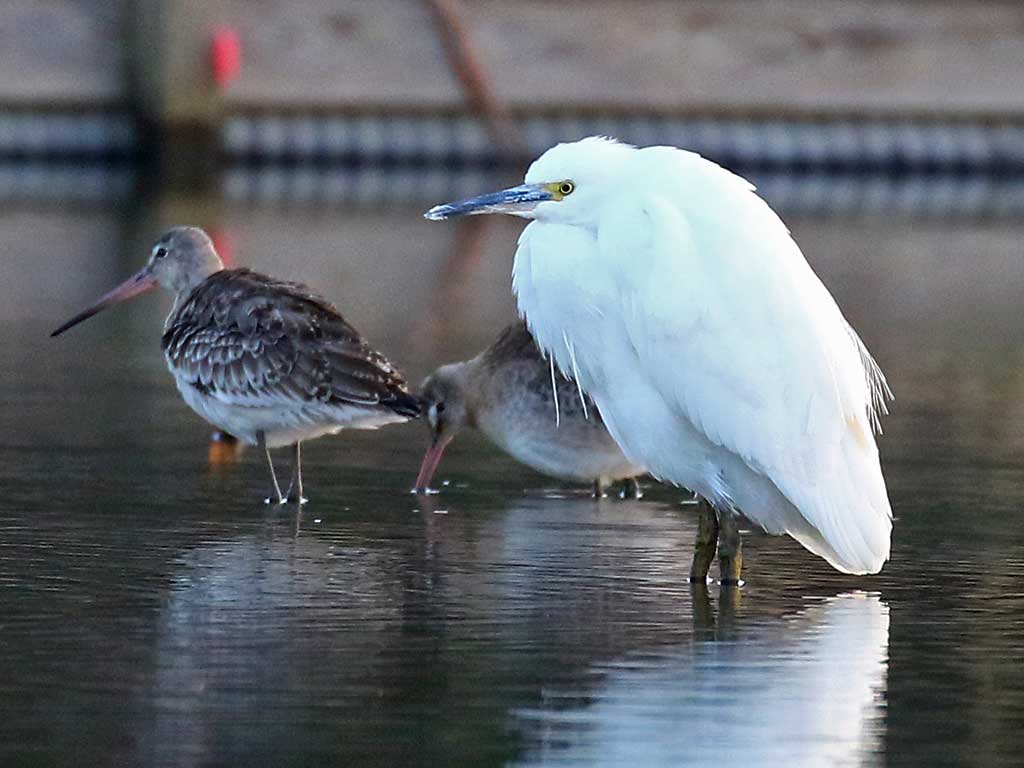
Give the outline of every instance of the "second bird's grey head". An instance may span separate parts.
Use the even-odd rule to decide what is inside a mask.
[[[180,292],[190,290],[212,274],[223,269],[223,264],[209,236],[201,229],[197,227],[180,226],[172,228],[162,235],[152,248],[149,260],[147,265],[161,286],[175,292]]]
[[[471,422],[471,416],[468,405],[466,387],[467,370],[465,363],[456,363],[440,367],[422,382],[419,393],[425,411],[427,423],[435,440],[453,435]]]

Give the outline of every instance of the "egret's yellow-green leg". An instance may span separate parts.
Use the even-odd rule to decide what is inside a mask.
[[[742,543],[738,525],[739,519],[735,513],[725,510],[719,516],[719,531],[718,550],[721,584],[739,586],[741,582],[742,561]]]
[[[715,556],[719,535],[719,523],[715,510],[707,500],[700,498],[698,502],[698,528],[690,574],[690,582],[706,584],[709,570]]]

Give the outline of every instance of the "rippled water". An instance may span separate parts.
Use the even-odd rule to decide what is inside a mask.
[[[513,316],[507,279],[518,225],[510,221],[432,226],[417,209],[231,207],[215,200],[172,199],[136,208],[10,206],[0,213],[0,394],[0,765],[979,765],[1017,765],[1024,745],[1024,586],[1024,228],[1016,223],[855,219],[790,221],[798,240],[887,371],[897,396],[881,447],[897,520],[892,561],[877,578],[842,577],[786,539],[746,536],[747,586],[739,592],[693,589],[686,582],[696,516],[679,493],[651,486],[644,501],[600,501],[514,466],[477,437],[460,440],[442,466],[445,492],[428,500],[408,494],[426,435],[418,423],[317,441],[305,451],[308,504],[300,516],[260,503],[267,479],[257,452],[213,462],[208,428],[181,403],[164,368],[157,341],[167,298],[145,297],[51,341],[45,333],[138,266],[161,226],[190,220],[210,227],[240,263],[309,282],[337,301],[350,320],[416,381],[433,365],[477,351]]]

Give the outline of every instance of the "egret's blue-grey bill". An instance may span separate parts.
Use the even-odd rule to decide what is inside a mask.
[[[462,215],[501,213],[516,215],[528,215],[538,203],[553,199],[553,194],[542,184],[525,184],[504,190],[433,207],[423,215],[430,220],[441,220]]]

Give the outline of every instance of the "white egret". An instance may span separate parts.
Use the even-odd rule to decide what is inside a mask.
[[[626,456],[658,477],[690,489],[714,505],[726,545],[718,544],[723,581],[739,581],[740,561],[734,515],[740,512],[772,534],[786,533],[844,573],[877,573],[890,555],[891,511],[874,436],[889,390],[881,372],[778,217],[746,180],[691,152],[671,147],[636,148],[601,136],[552,147],[530,166],[522,186],[430,209],[427,219],[482,213],[509,213],[533,220],[520,236],[512,274],[518,307],[542,349],[593,398]]]

